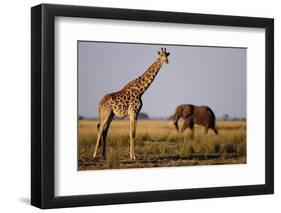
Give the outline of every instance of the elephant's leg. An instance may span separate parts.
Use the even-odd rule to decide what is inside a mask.
[[[177,131],[178,132],[179,132],[178,121],[180,118],[180,116],[179,115],[175,115],[174,118],[173,122]]]
[[[217,136],[218,135],[218,131],[214,122],[213,122],[211,126],[210,127],[214,132]]]
[[[192,139],[192,135],[194,135],[194,124],[192,120],[192,117],[187,117],[189,118],[184,119],[184,122],[182,127],[181,132],[185,131],[187,128],[190,128],[191,132],[191,134],[190,138]]]
[[[103,149],[102,154],[104,159],[106,159],[106,141],[109,128],[112,121],[114,117],[114,113],[110,113],[112,114],[110,115],[108,120],[106,124],[106,126],[104,130],[102,135],[103,137]]]
[[[190,139],[193,140],[194,140],[194,124],[191,120],[189,127],[191,131],[190,135]]]
[[[191,118],[185,118],[184,121],[183,126],[182,124],[181,132],[185,131],[188,127],[189,128],[191,122]]]
[[[209,127],[210,126],[205,126],[204,135],[207,135]]]
[[[212,128],[215,134],[218,135],[219,134],[217,128],[215,127],[213,128]]]

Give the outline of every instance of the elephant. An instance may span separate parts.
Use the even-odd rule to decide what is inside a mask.
[[[173,116],[173,122],[175,126],[177,131],[179,132],[178,121],[181,117],[185,120],[184,121],[181,131],[182,132],[188,128],[190,128],[191,132],[191,135],[190,137],[193,141],[194,137],[194,126],[195,124],[200,125],[205,127],[205,131],[204,135],[208,133],[208,129],[211,128],[217,136],[218,132],[218,131],[216,127],[216,118],[214,113],[210,107],[206,106],[197,106],[190,104],[184,104],[177,106],[175,112]]]

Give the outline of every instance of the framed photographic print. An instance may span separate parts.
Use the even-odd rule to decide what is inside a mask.
[[[269,18],[244,17],[156,11],[120,9],[93,7],[43,4],[31,8],[31,71],[32,81],[31,199],[32,205],[42,208],[51,208],[145,202],[267,194],[274,193],[274,20]]]

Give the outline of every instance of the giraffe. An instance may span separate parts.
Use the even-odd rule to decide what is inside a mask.
[[[114,116],[116,116],[119,118],[129,117],[130,127],[130,160],[135,160],[136,159],[134,151],[135,142],[136,130],[138,115],[141,109],[143,104],[141,98],[144,93],[152,83],[159,71],[161,67],[164,63],[168,64],[168,57],[170,53],[166,51],[166,48],[161,48],[161,51],[158,51],[159,56],[153,64],[141,75],[135,80],[131,81],[127,84],[119,91],[107,94],[102,98],[99,104],[99,122],[97,126],[98,128],[98,134],[94,152],[93,153],[93,158],[96,158],[96,156],[100,141],[103,140],[103,150],[102,152],[103,158],[106,158],[106,139],[109,128]]]

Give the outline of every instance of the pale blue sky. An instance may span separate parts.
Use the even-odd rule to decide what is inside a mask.
[[[92,42],[80,41],[78,44],[78,83],[79,115],[87,117],[97,117],[98,113],[98,104],[101,98],[107,93],[113,92],[122,89],[125,84],[139,76],[156,60],[158,56],[157,52],[161,47],[165,47],[171,54],[169,57],[169,64],[164,64],[152,84],[142,97],[143,103],[142,112],[146,113],[151,117],[169,117],[174,111],[177,105],[187,103],[198,105],[207,105],[212,108],[218,118],[228,113],[231,117],[246,117],[246,59],[247,49],[243,48],[215,47],[186,46],[164,45],[137,44]]]

